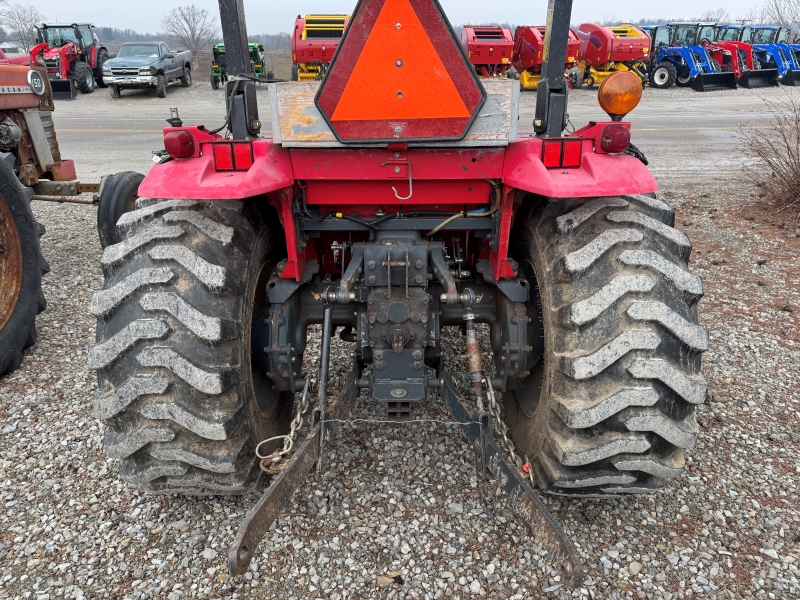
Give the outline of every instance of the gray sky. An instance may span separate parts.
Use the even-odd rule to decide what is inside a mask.
[[[145,32],[159,31],[162,16],[174,6],[193,3],[206,8],[218,17],[218,3],[214,0],[116,0],[101,2],[65,2],[61,0],[37,0],[36,5],[48,20],[63,22],[90,21],[99,26],[108,26]],[[574,0],[572,23],[617,19],[621,21],[645,18],[671,17],[676,18],[697,16],[704,11],[724,6],[734,18],[743,14],[751,7],[761,4],[761,0],[672,0],[668,2],[644,2],[640,0]],[[472,23],[499,22],[537,24],[544,22],[546,2],[542,0],[440,0],[453,25]],[[302,0],[298,2],[276,2],[272,0],[244,0],[248,32],[252,34],[290,31],[298,13],[350,13],[357,2],[353,0]],[[30,0],[10,0],[26,4]]]

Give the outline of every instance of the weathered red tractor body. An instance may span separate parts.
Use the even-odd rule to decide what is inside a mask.
[[[228,558],[232,575],[245,572],[260,539],[315,463],[322,464],[327,430],[346,418],[359,389],[366,391],[377,420],[410,421],[419,403],[439,395],[473,445],[479,477],[491,472],[507,492],[511,508],[529,523],[568,586],[582,583],[581,565],[570,543],[531,488],[532,484],[552,492],[609,495],[654,491],[682,470],[684,454],[697,435],[692,408],[706,397],[698,363],[708,339],[695,314],[703,285],[686,270],[691,244],[675,229],[672,209],[655,199],[657,184],[632,140],[627,115],[642,96],[641,80],[629,73],[611,75],[597,94],[610,118],[566,134],[568,92],[563,65],[576,60],[578,42],[569,29],[571,1],[554,0],[548,15],[549,43],[540,43],[538,96],[532,134],[518,134],[519,86],[512,78],[478,78],[437,0],[360,0],[326,76],[319,84],[270,83],[272,135],[262,135],[254,84],[243,79],[227,82],[228,116],[216,131],[175,121],[164,132],[165,149],[172,159],[151,169],[138,192],[147,199],[117,222],[122,241],[106,248],[102,260],[106,281],[91,303],[97,322],[97,343],[88,353],[99,382],[94,413],[106,421],[106,453],[121,460],[121,476],[143,488],[166,493],[239,493],[252,488],[262,470],[274,477],[263,497],[247,516]],[[231,71],[247,73],[246,31],[241,3],[219,4]],[[468,380],[461,392],[445,366],[443,327],[464,330]],[[334,400],[328,397],[331,338],[341,326],[340,338],[353,347],[352,369]],[[311,376],[303,359],[309,353],[320,358],[316,400],[309,402]],[[309,432],[300,440],[297,427],[314,405]],[[311,345],[307,332],[311,324],[321,325],[321,343]],[[485,352],[477,334],[486,325]]]
[[[471,63],[475,68],[480,77],[491,77],[504,76],[512,66],[512,61],[515,42],[510,29],[497,26],[464,26],[461,37],[461,41]]]

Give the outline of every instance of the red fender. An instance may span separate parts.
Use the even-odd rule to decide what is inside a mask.
[[[572,198],[644,194],[656,192],[659,186],[647,167],[636,158],[626,154],[607,154],[594,150],[595,140],[589,136],[593,133],[586,127],[578,137],[582,138],[581,167],[565,169],[547,169],[542,162],[542,138],[520,136],[518,141],[507,146],[504,168],[503,183],[511,187],[550,198]],[[605,124],[597,124],[595,130]]]
[[[199,156],[185,159],[175,159],[153,167],[139,187],[139,196],[160,199],[187,199],[238,200],[259,196],[294,185],[294,180],[289,152],[280,146],[273,143],[271,138],[262,138],[252,142],[254,162],[248,171],[218,172],[215,168],[211,140],[198,142],[201,149]],[[173,130],[166,127],[165,132]]]
[[[45,41],[34,46],[30,51],[31,65],[36,65],[37,58],[40,54],[49,50],[49,46]]]

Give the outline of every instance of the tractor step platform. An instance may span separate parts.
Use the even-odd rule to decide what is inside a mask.
[[[455,420],[460,424],[475,450],[479,481],[491,478],[507,493],[509,508],[524,519],[536,539],[548,552],[565,585],[576,587],[583,582],[583,569],[580,559],[567,536],[528,483],[527,476],[515,466],[493,437],[491,420],[488,413],[476,411],[458,391],[450,375],[445,372],[442,377],[440,395],[449,407]],[[320,420],[320,408],[316,407],[311,416],[312,428],[281,472],[273,481],[253,508],[248,512],[228,553],[228,568],[231,575],[241,575],[246,572],[257,547],[272,524],[289,503],[294,492],[306,479],[308,475],[322,457],[320,452],[326,431],[332,431],[335,424],[345,420],[358,395],[357,375],[355,369],[336,398],[325,410]]]

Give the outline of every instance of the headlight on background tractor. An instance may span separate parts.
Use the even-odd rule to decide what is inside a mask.
[[[598,92],[598,98],[601,108],[610,116],[613,121],[619,121],[636,107],[641,99],[643,91],[641,78],[629,71],[620,71],[608,77],[603,81]]]

